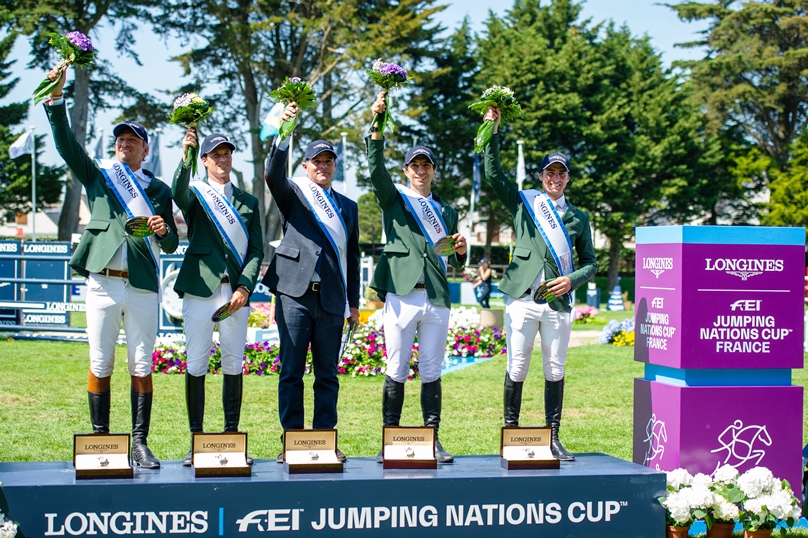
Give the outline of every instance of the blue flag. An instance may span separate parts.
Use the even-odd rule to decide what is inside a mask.
[[[150,142],[149,147],[149,153],[142,163],[141,167],[153,173],[155,177],[160,178],[162,177],[162,170],[159,147],[159,133],[156,133]]]
[[[473,200],[475,204],[479,203],[479,195],[481,184],[481,180],[480,161],[478,153],[474,153],[473,160],[473,185],[472,194]]]

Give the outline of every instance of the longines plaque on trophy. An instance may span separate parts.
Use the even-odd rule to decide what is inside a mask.
[[[193,436],[193,465],[195,472],[195,477],[251,476],[251,467],[246,463],[247,445],[247,432],[201,433],[196,431]]]
[[[337,429],[291,429],[284,432],[284,469],[288,474],[311,473],[343,473],[343,463],[339,461],[336,454],[337,444]]]
[[[435,428],[430,426],[418,427],[384,426],[383,431],[383,469],[437,469],[437,461],[434,454],[435,442]]]
[[[551,427],[503,427],[501,438],[501,466],[506,469],[511,470],[540,469],[560,469],[560,463],[558,459],[553,456],[551,449]]]
[[[134,473],[129,459],[130,445],[130,434],[126,433],[119,434],[74,434],[74,454],[73,461],[77,479],[110,478],[132,478]]]

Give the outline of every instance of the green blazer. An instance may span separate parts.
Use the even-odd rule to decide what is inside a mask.
[[[175,173],[171,190],[175,201],[185,216],[190,244],[187,249],[174,288],[180,297],[187,293],[202,297],[210,297],[221,282],[226,269],[230,279],[230,286],[233,291],[243,285],[252,293],[255,287],[263,258],[263,240],[258,201],[255,197],[233,186],[233,194],[231,202],[246,225],[249,240],[244,268],[239,266],[236,258],[225,244],[216,226],[205,211],[195,194],[189,187],[191,170],[180,163]]]
[[[105,268],[121,245],[126,241],[129,278],[129,283],[136,288],[158,292],[158,274],[147,245],[143,239],[125,235],[124,224],[128,218],[128,214],[107,184],[103,175],[93,160],[87,154],[83,146],[75,140],[68,121],[65,104],[52,106],[44,105],[53,132],[56,148],[76,178],[85,188],[91,214],[91,218],[69,263],[77,273],[85,277],[92,273],[98,273]],[[161,250],[167,253],[173,253],[178,245],[178,237],[173,216],[173,206],[169,187],[144,169],[145,174],[152,179],[145,192],[151,202],[156,214],[163,218],[169,230],[163,238],[157,238]]]
[[[368,156],[371,182],[373,186],[375,195],[383,211],[383,223],[387,241],[375,270],[370,286],[383,298],[389,293],[405,295],[411,292],[423,272],[425,276],[426,289],[429,299],[435,305],[451,308],[451,303],[447,279],[440,262],[424,236],[415,218],[408,209],[403,199],[395,187],[392,179],[384,163],[384,140],[368,140]],[[458,214],[455,210],[441,200],[433,192],[433,198],[441,207],[441,213],[450,235],[457,233]],[[464,265],[465,256],[459,257],[455,254],[448,258],[451,265],[461,269]]]
[[[521,297],[530,287],[543,267],[547,278],[559,277],[559,270],[542,236],[524,204],[517,188],[505,175],[501,167],[499,155],[499,134],[494,134],[485,151],[485,173],[496,194],[511,214],[516,235],[516,244],[513,254],[513,258],[498,286],[499,290],[508,295],[515,298]],[[588,215],[568,202],[568,207],[562,219],[578,258],[575,271],[568,275],[572,283],[573,291],[595,276],[597,266]],[[566,297],[559,297],[548,304],[553,310],[567,312],[572,310]]]

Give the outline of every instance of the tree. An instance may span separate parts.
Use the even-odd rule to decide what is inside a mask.
[[[371,255],[375,254],[376,245],[381,243],[383,223],[382,222],[382,211],[373,193],[369,192],[360,196],[357,202],[358,206],[359,223],[360,235],[359,239],[360,243],[371,245]]]
[[[543,8],[537,0],[518,0],[502,19],[490,15],[487,36],[480,44],[483,66],[479,77],[488,85],[510,85],[523,107],[523,117],[501,128],[504,147],[515,147],[516,138],[525,138],[528,178],[533,178],[525,187],[538,186],[538,166],[543,155],[555,149],[567,153],[572,162],[572,177],[567,190],[570,201],[590,213],[594,226],[610,240],[609,288],[616,284],[620,247],[633,236],[634,229],[674,205],[681,216],[697,214],[702,208],[681,203],[681,196],[693,182],[698,169],[701,118],[676,76],[662,67],[661,60],[646,38],[634,38],[626,27],[617,29],[612,23],[590,26],[589,21],[578,21],[581,6],[571,0],[555,0]],[[504,167],[513,166],[514,161],[505,157]]]
[[[368,98],[363,71],[371,59],[384,53],[389,61],[395,58],[409,59],[413,66],[423,55],[423,48],[434,40],[437,28],[432,22],[432,15],[443,8],[434,6],[434,0],[407,0],[376,2],[368,0],[351,0],[337,3],[326,0],[304,0],[297,2],[274,0],[238,0],[224,4],[214,0],[189,3],[178,0],[166,3],[163,12],[153,20],[161,31],[174,33],[185,41],[203,39],[203,44],[177,57],[187,74],[192,76],[194,91],[210,93],[220,112],[215,122],[237,139],[249,140],[253,166],[251,177],[252,193],[260,200],[266,244],[280,235],[280,214],[267,193],[263,178],[263,163],[270,147],[259,139],[261,120],[272,104],[267,99],[268,93],[280,85],[286,76],[300,76],[314,87],[319,100],[317,112],[304,114],[294,139],[300,146],[315,138],[336,138],[343,129],[357,139],[361,131],[353,120],[366,113]],[[242,130],[246,118],[248,130]]]
[[[9,158],[9,146],[22,134],[23,130],[15,127],[23,123],[28,116],[28,102],[19,102],[0,107],[0,207],[6,218],[10,218],[19,213],[26,213],[32,209],[32,166],[30,154],[13,159]],[[37,179],[36,200],[39,207],[47,203],[53,203],[59,200],[62,186],[60,179],[64,168],[46,166],[37,161]],[[18,35],[10,33],[0,41],[0,99],[6,97],[17,84],[18,79],[7,80],[11,73],[12,61],[7,60]],[[37,136],[37,148],[43,148],[41,141],[45,136]]]
[[[740,3],[730,0],[715,0],[711,2],[687,2],[669,5],[683,21],[709,21],[710,27],[705,31],[703,39],[679,45],[686,47],[706,47],[705,57],[700,60],[679,63],[691,71],[691,77],[705,104],[712,120],[719,126],[729,125],[741,128],[775,164],[782,172],[788,167],[789,151],[797,135],[805,129],[808,110],[808,5],[802,0],[759,0]]]
[[[48,43],[48,33],[63,34],[74,30],[92,36],[103,22],[117,27],[115,50],[139,62],[135,47],[135,36],[139,22],[156,3],[148,0],[6,0],[0,10],[0,20],[4,20],[4,28],[9,31],[21,33],[29,37],[33,59],[29,67],[37,67],[47,71],[54,65],[54,55]],[[73,69],[74,80],[65,87],[65,97],[72,99],[73,105],[70,109],[70,123],[73,134],[80,143],[86,142],[88,121],[94,112],[110,108],[110,103],[123,104],[139,98],[140,94],[114,74],[108,61],[97,55],[97,64],[93,70]],[[69,172],[59,224],[59,240],[68,240],[77,229],[79,208],[82,186]]]
[[[772,177],[769,185],[771,192],[771,199],[769,205],[769,213],[762,218],[762,224],[776,226],[798,226],[803,227],[808,225],[808,132],[803,132],[794,145],[793,156],[786,171],[772,170]]]

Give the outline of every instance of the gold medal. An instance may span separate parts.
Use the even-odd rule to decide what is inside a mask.
[[[448,256],[453,254],[454,252],[453,248],[455,244],[455,239],[450,236],[445,236],[437,241],[434,246],[433,249],[436,255],[441,256]]]
[[[148,217],[142,216],[129,218],[125,223],[124,228],[125,234],[140,238],[150,236],[154,234],[148,227]]]
[[[230,317],[231,313],[229,311],[230,302],[227,302],[216,310],[212,316],[211,321],[215,322],[219,322]]]

